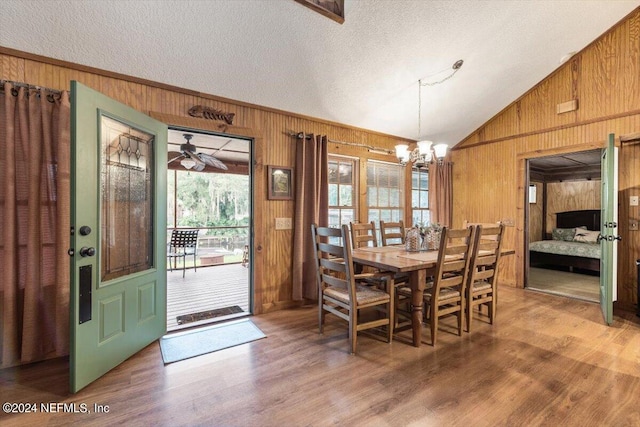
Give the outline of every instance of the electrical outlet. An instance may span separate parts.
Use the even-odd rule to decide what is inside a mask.
[[[630,196],[630,206],[639,206],[639,196]]]
[[[292,228],[292,218],[276,218],[275,221],[275,229],[278,230],[291,230]]]
[[[632,231],[638,231],[638,225],[639,227],[638,220],[632,219],[631,219],[629,221],[629,230]]]

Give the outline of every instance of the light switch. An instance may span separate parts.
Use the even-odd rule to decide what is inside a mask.
[[[630,196],[630,206],[639,206],[639,196]]]
[[[275,229],[278,230],[288,230],[292,229],[292,218],[276,218],[275,221]]]

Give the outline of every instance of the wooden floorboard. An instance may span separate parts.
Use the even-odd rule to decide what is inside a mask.
[[[586,301],[599,302],[600,282],[599,276],[595,276],[541,268],[530,267],[528,288],[541,291],[569,297],[582,299]]]
[[[461,337],[441,331],[435,348],[425,344],[418,349],[407,344],[409,331],[390,344],[366,335],[359,335],[357,356],[349,355],[345,323],[329,316],[324,335],[317,334],[317,308],[311,306],[253,316],[252,320],[267,335],[265,339],[164,366],[157,341],[75,395],[68,394],[68,360],[58,359],[0,371],[0,392],[3,402],[44,402],[109,405],[108,414],[56,413],[0,414],[0,426],[46,425],[55,426],[79,425],[176,426],[206,425],[221,426],[544,426],[640,426],[640,325],[636,315],[617,311],[612,327],[603,325],[600,309],[596,304],[519,289],[500,288],[496,325],[491,326],[478,316],[472,333]],[[429,332],[424,330],[423,341],[429,342]]]
[[[195,324],[178,325],[177,316],[192,314],[236,305],[243,309],[245,314],[249,314],[249,274],[248,269],[240,264],[227,264],[186,270],[184,279],[182,275],[182,270],[167,271],[167,328],[169,332],[184,327],[190,327]],[[229,316],[211,319],[217,321],[228,319]]]

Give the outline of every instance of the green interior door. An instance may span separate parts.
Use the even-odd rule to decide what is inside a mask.
[[[74,81],[71,85],[72,103],[71,135],[72,139],[72,196],[71,217],[72,233],[71,312],[70,387],[72,392],[76,392],[163,335],[166,329],[166,196],[167,126]]]
[[[617,265],[617,241],[619,240],[617,223],[618,219],[618,205],[617,201],[618,187],[617,177],[618,173],[617,156],[616,148],[614,144],[615,138],[614,134],[610,134],[608,138],[608,144],[602,153],[602,178],[601,207],[601,230],[600,234],[601,256],[600,287],[600,302],[605,322],[610,326],[613,321],[613,303],[616,299]]]

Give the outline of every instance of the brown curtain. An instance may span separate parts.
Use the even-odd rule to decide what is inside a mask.
[[[0,93],[0,214],[0,366],[5,367],[69,354],[69,257],[67,253],[70,237],[70,102],[68,92],[57,93],[5,83]]]
[[[431,214],[431,222],[440,224],[447,227],[451,226],[452,218],[452,206],[453,202],[452,191],[452,163],[445,161],[443,164],[433,163],[429,165],[429,203]]]
[[[293,300],[300,300],[304,299],[314,300],[318,299],[315,266],[316,253],[313,248],[311,234],[311,225],[314,223],[320,226],[328,226],[328,142],[326,136],[304,135],[302,139],[297,142],[296,150],[295,217],[293,260]]]

